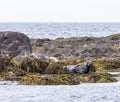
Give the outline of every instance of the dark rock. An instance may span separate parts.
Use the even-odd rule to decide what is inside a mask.
[[[28,36],[22,33],[16,32],[5,31],[7,32],[0,32],[0,48],[1,54],[7,54],[5,53],[9,54],[7,53],[11,54],[12,57],[14,57],[20,54],[23,54],[23,56],[26,52],[28,54],[32,52],[32,48],[31,47],[29,38],[27,37]]]

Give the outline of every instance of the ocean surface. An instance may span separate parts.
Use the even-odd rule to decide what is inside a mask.
[[[45,85],[46,86],[38,85],[17,85],[17,82],[5,81],[0,81],[0,102],[120,102],[120,81],[113,83],[83,83],[79,85],[51,85],[53,86]],[[103,36],[107,36],[113,34],[120,33],[120,23],[0,23],[0,31],[15,31],[22,32],[26,34],[31,38],[48,38],[53,39],[63,37],[67,38],[70,37],[92,36],[100,37]],[[116,79],[120,80],[120,77]]]
[[[85,83],[78,85],[51,85],[53,86],[45,85],[46,86],[38,85],[17,85],[17,83],[16,82],[0,82],[0,102],[120,102],[120,82],[110,83]],[[6,83],[6,85],[2,85],[5,84]]]
[[[92,36],[100,37],[103,36],[107,36],[113,34],[120,33],[120,23],[0,23],[0,31],[15,31],[22,32],[26,34],[31,38],[48,38],[52,39],[64,37],[65,38],[71,37],[75,37]]]

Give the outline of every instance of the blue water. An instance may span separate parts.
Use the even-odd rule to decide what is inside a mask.
[[[0,23],[0,31],[15,31],[22,32],[26,34],[31,38],[48,38],[53,39],[62,37],[66,38],[70,37],[74,37],[91,36],[97,36],[95,37],[107,36],[113,34],[120,33],[120,23]]]

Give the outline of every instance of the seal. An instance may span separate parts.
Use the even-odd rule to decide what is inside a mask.
[[[72,65],[64,66],[64,68],[67,73],[80,74],[87,74],[92,71],[96,72],[95,71],[95,68],[92,64],[91,62],[83,62],[85,63],[81,63],[76,65]]]
[[[48,56],[45,55],[40,53],[33,53],[29,56],[31,57],[39,59],[48,59]]]

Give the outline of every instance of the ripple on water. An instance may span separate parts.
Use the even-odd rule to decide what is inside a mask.
[[[32,86],[26,85],[0,85],[0,102],[119,102],[120,98],[120,82],[116,82],[114,83],[86,83],[78,85],[61,85],[53,86],[55,85],[49,86],[45,86],[39,85],[41,86],[35,85],[30,85]]]

